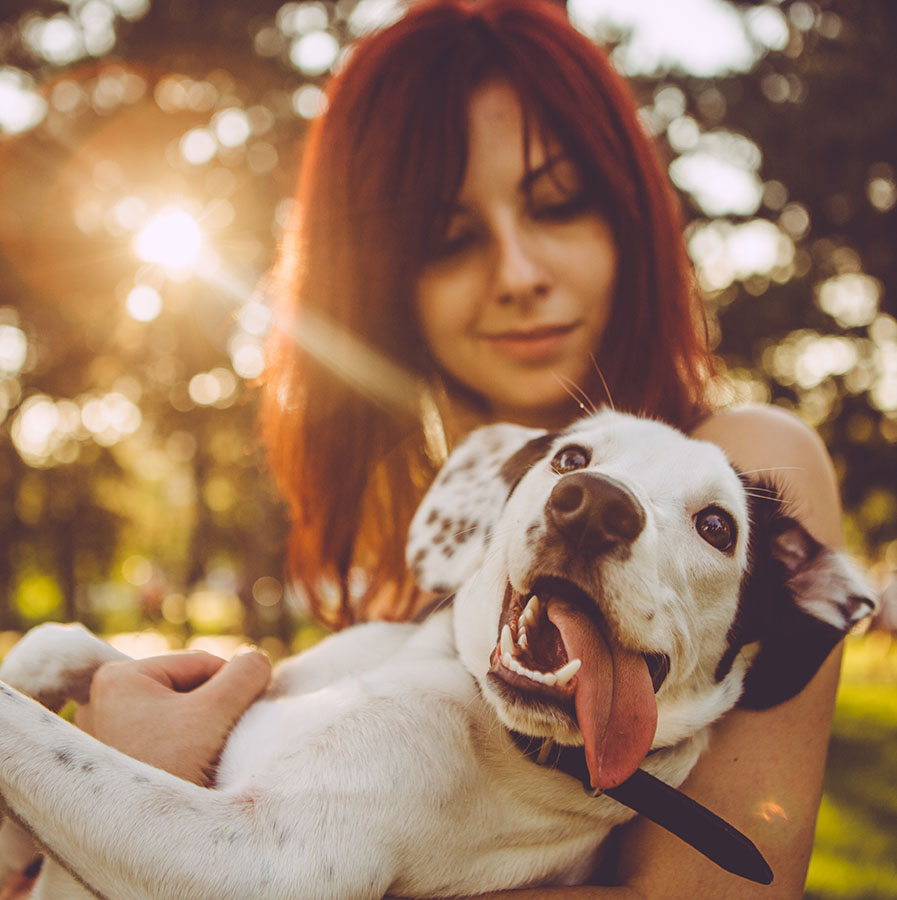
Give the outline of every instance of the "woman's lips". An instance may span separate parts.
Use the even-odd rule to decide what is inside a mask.
[[[525,330],[515,330],[493,334],[487,334],[482,337],[491,344],[496,351],[518,362],[535,363],[547,361],[556,356],[562,348],[568,336],[580,325],[579,321],[570,324],[546,326]]]

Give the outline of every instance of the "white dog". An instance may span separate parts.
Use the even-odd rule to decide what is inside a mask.
[[[23,694],[54,708],[67,696],[84,701],[94,669],[119,654],[78,626],[42,626],[25,635],[0,668],[0,787],[9,841],[23,825],[47,854],[33,897],[123,900],[292,900],[451,896],[519,886],[582,882],[593,871],[602,841],[612,827],[633,817],[631,785],[644,787],[651,807],[653,776],[678,787],[702,752],[709,724],[737,703],[765,707],[799,691],[837,640],[875,605],[845,559],[816,543],[767,492],[750,489],[717,448],[655,422],[603,411],[556,435],[500,424],[476,431],[452,454],[412,522],[407,560],[422,587],[455,595],[454,605],[419,624],[368,624],[349,629],[277,667],[271,688],[239,721],[222,753],[215,789],[200,788],[105,747]]]

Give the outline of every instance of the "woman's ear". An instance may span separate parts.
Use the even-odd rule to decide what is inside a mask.
[[[444,595],[457,590],[483,560],[494,527],[513,488],[528,468],[544,455],[554,436],[543,431],[510,424],[495,424],[476,429],[451,453],[425,496],[411,522],[406,550],[406,561],[412,575],[421,587],[433,593]]]

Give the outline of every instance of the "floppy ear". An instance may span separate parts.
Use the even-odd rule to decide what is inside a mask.
[[[749,569],[742,588],[738,619],[730,633],[729,664],[741,647],[759,641],[759,647],[746,676],[739,706],[752,709],[766,709],[800,693],[838,642],[861,620],[876,610],[878,603],[873,593],[846,556],[819,543],[794,519],[783,514],[780,499],[771,496],[753,500]]]
[[[411,522],[406,550],[406,561],[413,576],[422,588],[437,594],[447,594],[457,590],[481,562],[488,546],[493,528],[500,516],[509,495],[527,469],[545,454],[555,436],[543,431],[510,424],[495,424],[476,429],[451,453],[421,503]]]

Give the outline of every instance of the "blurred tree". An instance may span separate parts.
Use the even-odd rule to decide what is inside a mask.
[[[206,621],[251,634],[291,637],[295,614],[282,583],[283,512],[266,475],[256,435],[255,389],[269,317],[259,279],[271,263],[308,121],[322,108],[321,83],[353,36],[398,10],[387,0],[304,2],[209,0],[6,0],[0,15],[0,500],[0,629],[14,629],[50,612],[102,623],[145,616],[165,629],[188,632]],[[706,1],[735,22],[752,54],[747,63],[711,74],[663,58],[635,66],[637,28],[616,22],[601,4],[569,1],[570,15],[616,49],[615,58],[642,98],[644,121],[664,147],[689,220],[688,235],[734,399],[770,400],[790,406],[823,431],[841,472],[857,550],[897,563],[897,350],[895,229],[897,213],[897,61],[897,20],[891,0]],[[199,615],[199,597],[241,601],[237,619]],[[60,596],[45,589],[50,574]]]

